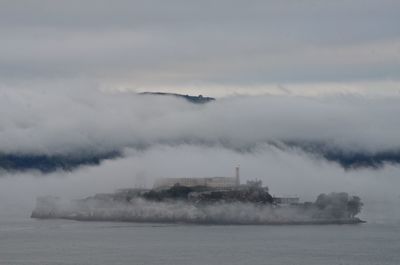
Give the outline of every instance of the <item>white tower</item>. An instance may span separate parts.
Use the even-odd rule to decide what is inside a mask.
[[[238,165],[236,168],[236,186],[238,187],[240,184],[240,169]]]

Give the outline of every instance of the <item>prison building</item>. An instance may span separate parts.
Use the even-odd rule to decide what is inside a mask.
[[[278,204],[295,204],[299,203],[299,198],[297,197],[274,197],[274,201]]]
[[[156,179],[154,183],[154,189],[164,189],[169,188],[177,184],[182,186],[193,187],[200,186],[214,188],[233,188],[238,186],[238,182],[236,177],[209,177],[205,178],[166,178]]]

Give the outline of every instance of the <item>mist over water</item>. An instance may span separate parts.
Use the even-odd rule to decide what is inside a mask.
[[[195,104],[173,97],[140,96],[133,94],[105,94],[100,92],[76,94],[47,92],[40,96],[28,91],[7,91],[8,99],[0,98],[0,263],[20,265],[127,264],[216,264],[288,264],[315,265],[347,264],[392,265],[399,264],[400,198],[400,168],[396,155],[399,149],[398,126],[394,113],[399,113],[398,98],[374,98],[350,95],[327,97],[272,96],[223,98],[203,105]],[[360,225],[296,226],[238,226],[231,223],[270,222],[305,217],[291,211],[271,212],[269,208],[255,209],[253,205],[216,205],[200,210],[186,204],[156,204],[140,201],[131,205],[114,205],[111,212],[101,212],[115,216],[139,217],[140,221],[166,221],[199,222],[203,225],[92,222],[77,222],[66,220],[37,220],[29,218],[36,205],[36,198],[45,195],[60,196],[65,203],[100,193],[111,193],[118,189],[139,186],[152,187],[154,179],[164,177],[196,177],[233,176],[237,164],[241,170],[241,182],[257,178],[268,186],[271,194],[277,196],[299,196],[302,201],[314,201],[320,193],[343,192],[360,196],[364,205],[358,217],[368,222]],[[212,226],[203,224],[218,223],[227,225]]]
[[[160,1],[115,0],[23,1],[0,0],[0,265],[212,265],[400,265],[400,27],[400,1],[389,0],[295,1],[180,0]],[[139,190],[121,190],[113,198],[115,190],[143,187],[152,188],[154,180],[160,178],[233,177],[238,165],[242,184],[249,180],[261,180],[270,190],[242,186],[240,190],[219,192],[226,201],[246,198],[243,203],[201,204],[207,193],[193,193],[186,198],[189,203],[170,201],[132,200]],[[368,222],[357,225],[254,225],[250,224],[307,217],[288,208],[336,211],[344,207],[351,218],[360,207],[359,196],[363,205],[359,218]],[[30,218],[40,196],[59,197],[60,209],[76,211],[76,202],[89,202],[83,213],[105,215],[104,222]],[[298,196],[301,202],[298,206],[266,205],[257,207],[245,201],[271,202],[270,196]],[[180,188],[153,194],[181,195]],[[90,198],[101,198],[115,203],[107,206]],[[124,217],[133,222],[119,222],[108,215]],[[337,201],[325,196],[321,194],[337,194]]]
[[[398,191],[400,170],[396,154],[400,150],[399,125],[394,114],[400,112],[399,98],[373,97],[347,94],[327,97],[277,96],[268,95],[255,97],[243,96],[224,98],[205,104],[193,104],[183,99],[169,96],[139,95],[131,93],[108,93],[86,90],[79,94],[57,91],[44,90],[41,95],[28,90],[3,90],[1,100],[0,161],[0,194],[2,215],[14,211],[28,215],[34,207],[36,196],[53,195],[73,199],[135,186],[138,179],[150,188],[155,178],[166,177],[192,177],[233,176],[234,166],[241,164],[242,182],[256,178],[263,180],[273,195],[298,195],[303,201],[314,200],[317,194],[342,191],[360,196],[365,203],[365,210],[369,209],[368,202],[390,202],[397,203],[400,195]],[[46,157],[50,162],[54,157],[58,159],[51,170],[43,171],[36,162],[20,167],[18,163],[6,164],[10,155],[17,156]],[[354,154],[366,157],[363,161],[352,161],[349,167],[341,163],[355,158]],[[64,167],[63,157],[77,161],[75,166]],[[99,159],[97,163],[79,163],[90,157]],[[103,154],[115,152],[119,155],[104,158]],[[391,159],[378,154],[393,153]],[[394,219],[399,215],[386,212]],[[336,160],[328,154],[340,156]]]
[[[399,128],[395,113],[399,112],[399,98],[379,97],[374,98],[358,95],[341,95],[326,97],[276,96],[267,95],[254,97],[244,96],[225,98],[205,104],[192,104],[188,101],[171,96],[140,95],[133,93],[105,93],[94,90],[86,90],[78,94],[71,92],[45,90],[41,93],[25,90],[1,90],[0,104],[1,110],[0,150],[4,160],[9,155],[40,155],[60,157],[93,157],[97,154],[104,157],[104,153],[116,151],[122,152],[125,147],[141,150],[160,144],[175,146],[183,144],[213,146],[243,152],[256,152],[259,147],[269,143],[282,148],[296,146],[304,151],[318,155],[329,151],[344,155],[359,154],[390,162],[397,163],[396,155],[400,148],[398,132]],[[384,156],[378,157],[379,153],[390,153],[393,157]],[[1,166],[7,170],[7,165],[3,162]],[[14,169],[9,165],[8,169]]]

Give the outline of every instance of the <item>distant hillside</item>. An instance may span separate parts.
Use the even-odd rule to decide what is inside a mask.
[[[12,154],[0,153],[0,169],[12,172],[33,170],[37,170],[43,173],[50,173],[58,170],[71,171],[81,166],[88,165],[99,165],[104,159],[114,159],[122,156],[120,152],[116,151],[98,154],[54,155],[28,154]]]
[[[204,97],[201,95],[195,96],[189,95],[185,95],[174,93],[155,92],[143,92],[138,94],[143,95],[155,95],[168,96],[172,96],[176,97],[183,98],[192,103],[198,104],[202,104],[210,102],[215,100],[215,98],[209,97]]]

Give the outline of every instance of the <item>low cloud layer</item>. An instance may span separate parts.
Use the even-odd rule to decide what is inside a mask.
[[[399,146],[398,125],[395,113],[400,111],[397,97],[374,97],[346,94],[327,97],[279,96],[240,96],[220,99],[204,104],[194,104],[182,98],[128,93],[107,93],[87,90],[77,93],[55,90],[32,91],[7,89],[2,91],[0,109],[0,148],[1,152],[0,205],[2,212],[27,216],[34,207],[36,197],[49,194],[66,198],[80,198],[100,192],[111,192],[119,188],[135,187],[138,183],[151,187],[155,178],[174,177],[232,176],[236,165],[240,164],[243,182],[250,179],[258,178],[268,185],[273,195],[299,195],[302,200],[313,200],[319,193],[344,192],[360,196],[365,203],[365,209],[360,217],[377,222],[400,219],[400,213],[392,210],[399,200],[398,186],[400,185],[398,159]],[[12,157],[23,164],[3,163]],[[26,164],[27,157],[31,164]]]
[[[286,152],[303,152],[316,158],[336,162],[348,169],[355,169],[365,167],[378,168],[387,163],[400,163],[400,149],[399,126],[396,115],[400,110],[397,97],[369,97],[357,95],[339,95],[326,97],[276,96],[267,95],[256,97],[246,96],[225,98],[204,104],[194,104],[179,97],[156,95],[140,95],[133,93],[105,93],[95,90],[77,94],[60,91],[44,90],[40,92],[27,90],[2,90],[0,100],[0,167],[6,170],[25,170],[36,169],[47,173],[58,169],[71,170],[82,164],[98,164],[101,160],[131,155],[127,149],[143,151],[158,145],[173,146],[188,145],[213,147],[232,150],[241,153],[256,153],[267,146],[278,148]]]
[[[240,163],[242,183],[256,178],[262,180],[264,185],[268,186],[272,195],[277,196],[299,196],[302,201],[313,201],[320,193],[343,192],[360,196],[365,205],[360,217],[370,222],[398,222],[400,218],[400,213],[397,206],[400,200],[398,188],[400,184],[399,167],[389,165],[377,171],[365,169],[346,171],[336,164],[313,158],[300,152],[286,152],[274,147],[266,146],[253,153],[243,153],[224,148],[188,145],[178,146],[155,146],[144,152],[133,149],[127,151],[129,156],[114,160],[107,160],[98,166],[80,168],[73,172],[60,171],[52,173],[46,177],[38,177],[30,172],[22,173],[5,174],[0,180],[0,216],[13,214],[19,216],[29,216],[36,204],[36,197],[46,195],[58,196],[67,200],[87,197],[99,193],[110,193],[121,188],[129,188],[144,185],[148,187],[152,187],[154,179],[164,177],[196,177],[233,176],[235,166]]]
[[[400,69],[399,2],[388,0],[364,0],[331,2],[301,1],[158,1],[71,1],[65,2],[46,0],[36,2],[3,0],[0,7],[0,208],[13,209],[32,208],[36,196],[47,194],[77,197],[134,185],[135,179],[145,179],[149,187],[155,177],[198,177],[230,174],[233,167],[239,163],[244,173],[243,180],[259,177],[279,195],[299,193],[307,198],[321,192],[344,191],[364,197],[398,202],[400,151],[400,126],[397,115],[400,111],[399,75]],[[182,98],[135,94],[146,91],[164,91],[207,96],[227,96],[205,104],[194,104]]]

